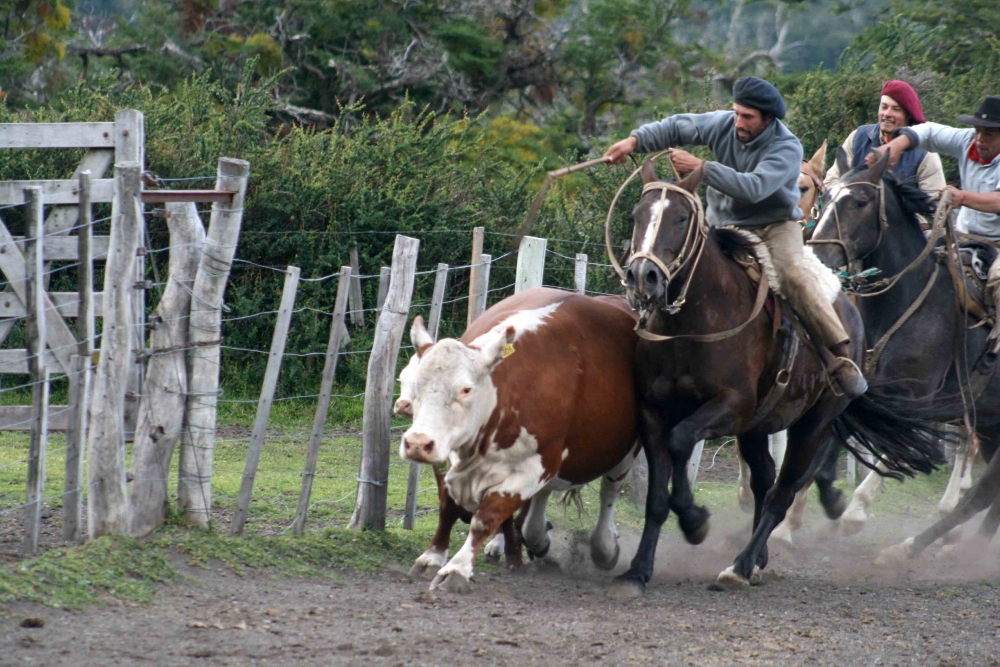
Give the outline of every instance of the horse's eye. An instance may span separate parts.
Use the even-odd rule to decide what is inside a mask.
[[[799,188],[800,192],[800,194],[806,194],[809,190],[810,189],[806,186],[803,186]]]

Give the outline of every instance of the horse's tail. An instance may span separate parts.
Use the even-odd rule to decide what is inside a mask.
[[[892,395],[872,386],[864,395],[852,401],[834,421],[833,430],[849,451],[870,468],[875,468],[859,453],[862,449],[874,455],[876,464],[880,458],[888,469],[884,476],[900,479],[920,473],[930,473],[946,461],[937,441],[950,437],[935,419],[938,411],[907,398]]]

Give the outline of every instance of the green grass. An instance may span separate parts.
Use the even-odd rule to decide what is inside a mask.
[[[257,566],[290,575],[330,576],[335,569],[375,570],[390,562],[410,562],[425,548],[437,524],[437,495],[431,470],[422,468],[415,531],[403,531],[401,526],[409,464],[398,459],[393,446],[388,483],[388,530],[384,533],[346,531],[345,527],[353,510],[361,448],[360,428],[361,400],[339,400],[328,424],[319,459],[305,535],[294,539],[287,530],[294,519],[315,404],[308,400],[275,403],[269,434],[262,453],[244,537],[226,536],[243,473],[250,429],[257,405],[253,403],[221,403],[213,473],[213,504],[216,510],[213,531],[185,528],[173,521],[143,541],[108,536],[79,547],[54,549],[39,557],[0,568],[0,600],[24,599],[73,608],[108,597],[148,602],[158,585],[178,580],[170,555],[181,552],[193,566],[219,561],[238,573]],[[0,432],[0,518],[17,536],[22,512],[15,508],[24,502],[28,434]],[[949,477],[947,469],[903,483],[888,480],[876,506],[880,516],[931,516]],[[560,530],[591,530],[599,511],[598,483],[582,490],[582,507],[551,503],[548,516]],[[64,436],[54,433],[49,439],[45,493],[51,522],[60,520],[64,477]],[[697,503],[707,505],[714,514],[738,513],[734,479],[714,483],[701,480],[695,487]],[[623,496],[615,514],[620,530],[642,530],[643,511]],[[459,524],[453,537],[453,545],[465,540],[466,526]],[[818,521],[822,511],[813,500],[808,507],[808,515]],[[168,486],[172,495],[176,488],[176,458]],[[667,532],[677,532],[676,520],[665,524]],[[733,455],[728,448],[718,454],[722,459]]]

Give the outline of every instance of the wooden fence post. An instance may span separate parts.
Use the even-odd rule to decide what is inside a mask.
[[[314,418],[314,422],[305,467],[303,473],[301,488],[295,520],[293,524],[293,534],[299,535],[303,534],[321,441],[325,426],[343,336],[346,330],[345,316],[350,288],[351,270],[350,266],[342,266],[340,275],[331,325],[325,364],[323,369],[321,387]]]
[[[69,397],[69,428],[66,434],[65,478],[63,518],[63,540],[70,542],[79,542],[82,538],[83,523],[82,510],[85,453],[90,402],[91,370],[95,329],[93,302],[93,269],[92,224],[90,170],[80,173],[78,248],[79,265],[77,278],[80,303],[77,320],[78,353],[72,358]]]
[[[165,518],[170,464],[174,448],[181,435],[188,390],[187,354],[191,295],[205,240],[205,232],[194,203],[166,203],[170,247],[168,280],[157,308],[151,317],[150,358],[143,387],[134,440],[130,494],[130,535],[145,536],[162,523]]]
[[[397,234],[393,255],[392,277],[385,307],[378,322],[369,359],[365,397],[363,427],[363,449],[359,475],[355,510],[350,523],[352,530],[367,527],[379,530],[385,529],[386,504],[390,447],[391,404],[398,353],[412,297],[419,240]]]
[[[232,524],[231,535],[238,535],[242,533],[249,509],[255,477],[268,425],[273,399],[279,376],[296,296],[300,273],[299,267],[289,266],[285,278],[280,305],[258,404],[256,416],[250,440],[247,458]]]
[[[99,364],[94,384],[92,420],[88,441],[90,490],[88,496],[89,535],[91,539],[107,534],[124,534],[128,526],[125,468],[125,395],[131,379],[134,362],[132,355],[133,334],[131,330],[133,322],[130,300],[139,238],[140,182],[141,165],[135,161],[116,165],[116,192],[103,292],[103,329]]]
[[[440,262],[437,267],[429,317],[428,332],[433,340],[438,340],[440,321],[447,281],[448,265]],[[422,468],[420,464],[411,461],[408,476],[406,501],[404,511],[403,529],[412,530],[414,526],[418,498],[420,477]]]
[[[588,259],[588,254],[578,253],[575,255],[574,272],[574,282],[576,292],[583,295],[586,293],[586,286]]]
[[[547,240],[543,238],[524,236],[521,241],[518,254],[515,284],[515,293],[543,285],[543,278]]]
[[[488,289],[492,257],[484,252],[481,256],[480,268],[478,272],[474,308],[474,318],[478,318],[485,310],[487,305]]]
[[[695,445],[691,456],[688,461],[687,472],[689,484],[693,487],[696,481],[699,470],[704,449],[705,441],[700,439]]]
[[[433,340],[437,341],[439,330],[442,310],[444,298],[447,286],[448,273],[449,265],[444,263],[438,263],[436,271],[428,324],[428,332]]]
[[[146,299],[144,282],[146,269],[145,254],[146,241],[145,224],[142,204],[140,198],[137,207],[137,251],[141,253],[135,257],[133,273],[134,280],[130,287],[131,316],[133,341],[131,346],[135,352],[140,353],[145,349],[146,323]],[[115,163],[137,162],[141,173],[144,168],[145,127],[143,114],[135,109],[118,110],[115,116]],[[125,398],[125,438],[132,441],[137,420],[140,393],[144,377],[144,364],[139,361],[129,366]],[[136,186],[136,198],[141,196],[141,179]]]
[[[857,475],[858,463],[856,458],[849,451],[847,454],[847,462],[846,479],[848,486],[852,489],[857,488]]]
[[[364,328],[364,320],[362,290],[361,284],[358,247],[356,242],[352,242],[349,251],[349,256],[351,271],[351,287],[349,305],[352,325],[359,327]]]
[[[24,555],[33,555],[37,553],[42,506],[44,491],[48,423],[49,371],[45,360],[46,342],[45,303],[43,296],[44,274],[43,264],[44,244],[44,211],[41,187],[26,188],[29,199],[28,220],[25,241],[25,284],[26,297],[25,304],[27,313],[26,336],[28,343],[28,364],[33,383],[32,400],[32,412],[26,492]]]
[[[240,233],[245,196],[250,167],[249,162],[230,158],[220,158],[215,189],[235,191],[232,203],[213,203],[210,223],[194,283],[189,323],[188,380],[188,393],[185,416],[186,425],[179,454],[178,505],[188,522],[208,528],[211,520],[211,484],[221,357],[221,313],[225,290]]]
[[[390,267],[381,267],[380,272],[376,305],[376,313],[378,314],[381,310],[384,304],[389,284],[391,271]]]
[[[475,227],[473,231],[472,253],[470,263],[469,300],[467,314],[467,323],[466,328],[470,327],[476,316],[475,311],[475,300],[476,292],[479,283],[478,279],[481,263],[481,256],[483,251],[485,232],[485,227]]]

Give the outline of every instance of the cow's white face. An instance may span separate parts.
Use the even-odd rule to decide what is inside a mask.
[[[410,359],[406,367],[401,371],[399,376],[400,388],[400,394],[394,404],[393,411],[395,415],[413,417],[412,403],[413,393],[416,370],[420,360],[419,354],[414,354]]]
[[[497,403],[497,391],[490,374],[502,358],[504,346],[513,341],[515,333],[511,326],[492,331],[476,340],[477,347],[468,346],[454,339],[445,339],[433,344],[424,327],[422,319],[418,318],[411,329],[411,339],[420,357],[411,379],[413,424],[403,435],[399,453],[402,458],[427,463],[440,463],[448,460],[450,454],[472,444],[480,430],[490,417]]]

